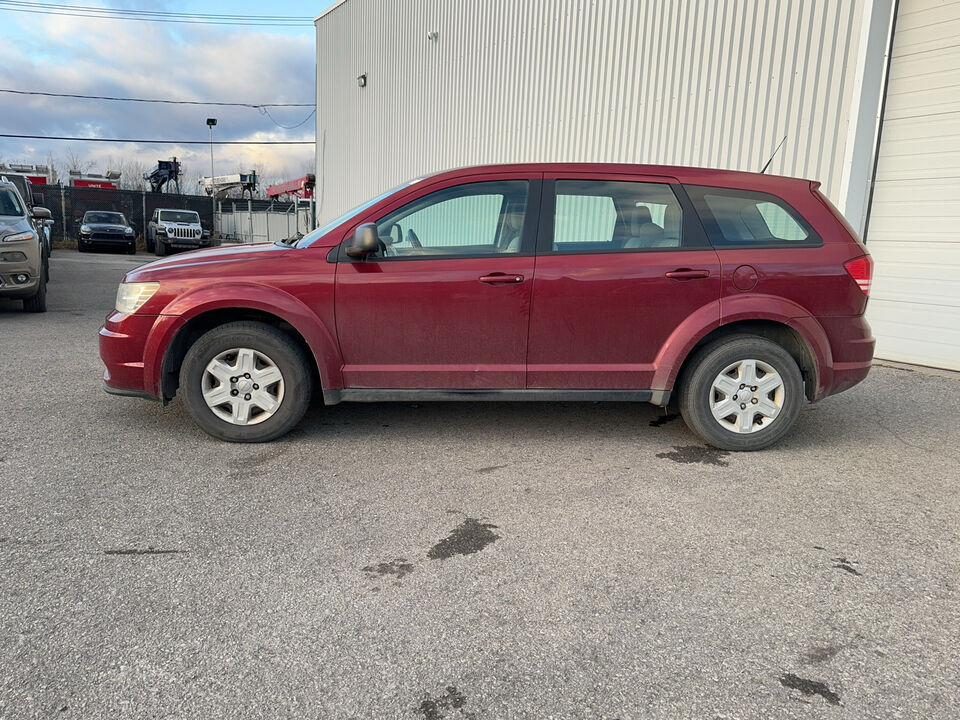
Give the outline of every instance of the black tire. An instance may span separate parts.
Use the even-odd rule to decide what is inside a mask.
[[[77,244],[77,248],[79,253],[83,253],[88,251],[88,249],[82,241],[78,239]]]
[[[710,445],[724,450],[739,451],[751,451],[763,449],[775,443],[789,431],[798,416],[805,399],[802,375],[793,357],[781,346],[765,338],[749,335],[735,335],[720,339],[704,347],[693,357],[679,382],[679,406],[681,414],[688,427]],[[772,367],[780,376],[783,382],[783,394],[781,410],[772,420],[767,420],[767,426],[750,433],[739,433],[727,428],[713,416],[711,405],[714,395],[713,384],[723,370],[732,364],[747,359],[754,359]]]
[[[46,273],[46,262],[41,269],[38,287],[36,292],[32,297],[22,299],[23,307],[24,312],[39,313],[46,312],[46,290],[47,286]]]
[[[148,235],[145,239],[146,252],[150,253],[154,253],[155,249],[154,243]]]
[[[164,243],[161,239],[157,238],[155,241],[155,255],[159,257],[166,257],[169,253],[169,249],[166,243]]]
[[[135,244],[132,244],[128,246],[126,250],[127,254],[131,255],[135,255],[137,250]]]
[[[267,442],[286,434],[300,422],[312,398],[312,378],[310,361],[299,345],[283,332],[265,323],[249,321],[237,321],[220,326],[201,336],[189,349],[180,370],[180,391],[184,405],[199,427],[213,437],[230,442]],[[268,356],[283,376],[284,392],[279,407],[272,416],[256,424],[237,425],[220,418],[207,406],[202,393],[202,382],[207,365],[219,355],[233,348],[249,348]]]

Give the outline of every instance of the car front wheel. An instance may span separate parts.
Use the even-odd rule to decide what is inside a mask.
[[[46,260],[40,270],[38,286],[34,295],[28,298],[22,299],[23,310],[27,312],[36,313],[46,312],[47,278]]]
[[[793,425],[805,399],[802,375],[794,358],[778,344],[761,337],[740,335],[721,339],[704,347],[691,362],[690,369],[681,380],[679,399],[681,413],[687,425],[710,445],[724,450],[749,451],[765,448],[779,440]]]
[[[285,333],[265,323],[241,321],[220,326],[201,336],[188,351],[180,371],[180,390],[188,412],[204,431],[216,438],[232,442],[268,442],[288,432],[303,418],[312,394],[312,379],[309,362],[303,350]]]

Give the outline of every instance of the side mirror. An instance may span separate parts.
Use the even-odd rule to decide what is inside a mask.
[[[34,217],[38,219],[47,220],[52,218],[52,213],[46,208],[37,206],[33,208],[32,212]]]
[[[346,246],[345,252],[348,257],[355,258],[363,258],[371,254],[378,252],[380,248],[380,243],[376,225],[369,223],[358,227],[350,244]]]

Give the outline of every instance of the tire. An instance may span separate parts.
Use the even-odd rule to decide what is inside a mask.
[[[88,249],[82,241],[78,239],[77,244],[77,248],[79,253],[83,253],[88,251]]]
[[[46,262],[41,269],[39,283],[36,293],[32,296],[22,300],[24,312],[37,313],[46,312],[46,289],[47,285],[46,274]]]
[[[167,245],[161,240],[158,237],[155,242],[155,255],[159,257],[166,257],[169,253],[169,249]]]
[[[213,437],[230,442],[267,442],[286,434],[300,422],[309,404],[312,394],[312,378],[310,361],[302,349],[286,333],[261,322],[239,321],[220,326],[202,335],[189,349],[180,370],[180,391],[187,410],[199,427]],[[257,405],[258,393],[265,392],[278,404],[271,414],[261,405]],[[249,386],[258,379],[276,371],[281,378],[256,389]],[[225,402],[212,408],[204,397],[205,386],[209,397],[216,399],[215,394],[219,389]],[[249,398],[247,424],[240,421],[237,414],[245,406],[239,398]],[[251,370],[251,376],[246,382],[242,373]],[[246,359],[253,358],[252,364],[241,359],[238,348]],[[232,390],[239,391],[235,397]]]
[[[130,255],[135,255],[137,250],[136,251],[136,246],[135,244],[132,244],[126,248],[126,253]]]
[[[154,243],[148,235],[145,239],[146,252],[150,253],[154,253],[155,249]]]
[[[680,412],[688,427],[710,445],[723,450],[752,451],[768,447],[784,436],[793,425],[805,400],[803,380],[797,363],[785,349],[770,340],[752,335],[734,335],[711,343],[699,351],[680,380],[679,397]],[[732,412],[723,418],[716,418],[713,412],[721,413],[728,407]],[[752,376],[750,368],[755,366]]]

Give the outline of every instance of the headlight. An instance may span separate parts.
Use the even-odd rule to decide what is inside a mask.
[[[36,235],[31,231],[26,231],[9,235],[2,238],[2,242],[18,242],[36,239]]]
[[[134,233],[133,229],[129,227],[127,227],[124,232],[128,235],[133,235]]]
[[[160,286],[158,282],[147,282],[145,283],[121,283],[118,289],[115,307],[118,312],[126,314],[132,314],[137,312],[158,290]]]
[[[82,225],[79,231],[83,234],[90,234],[91,232],[91,228],[87,225]]]

